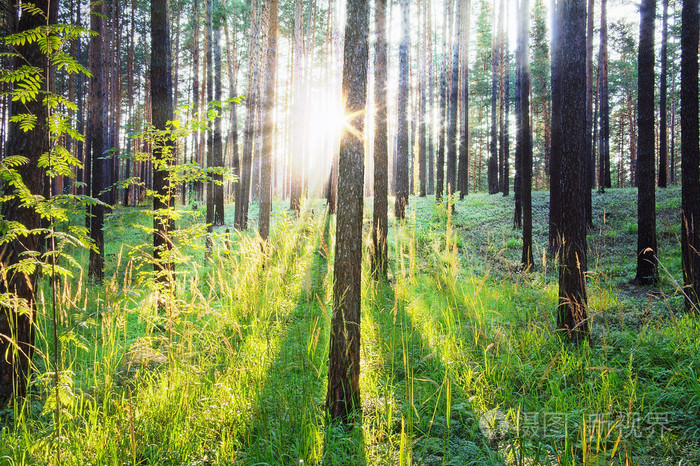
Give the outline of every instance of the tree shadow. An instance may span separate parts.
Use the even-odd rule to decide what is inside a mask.
[[[498,456],[480,430],[478,416],[472,406],[469,397],[458,380],[459,374],[451,368],[439,342],[431,341],[425,334],[422,324],[417,322],[408,308],[412,305],[400,289],[403,278],[399,278],[393,288],[386,282],[374,282],[371,302],[372,316],[380,337],[379,347],[383,349],[378,359],[385,362],[383,384],[398,406],[398,413],[386,419],[388,433],[399,438],[399,463],[408,461],[420,464],[464,464],[476,462],[499,462]]]
[[[293,311],[284,317],[285,321],[280,327],[279,344],[272,350],[276,352],[268,369],[267,376],[255,390],[256,396],[250,401],[249,422],[243,435],[241,457],[242,461],[267,462],[271,464],[289,463],[364,464],[361,421],[355,423],[360,428],[350,429],[326,421],[325,396],[327,374],[328,338],[332,297],[332,271],[329,267],[331,217],[325,214],[318,222],[323,222],[322,231],[318,232],[309,226],[302,226],[301,239],[298,248],[312,248],[310,260],[303,264],[285,263],[283,274],[296,274],[301,283]]]

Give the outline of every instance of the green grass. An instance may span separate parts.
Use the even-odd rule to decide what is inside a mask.
[[[79,272],[60,286],[61,424],[59,437],[53,416],[52,347],[48,289],[43,286],[39,301],[36,371],[25,407],[11,406],[0,412],[0,464],[45,464],[55,462],[59,445],[64,464],[676,464],[700,463],[700,331],[695,317],[686,315],[675,283],[680,281],[678,188],[658,191],[659,258],[668,271],[654,288],[635,286],[636,191],[624,189],[594,195],[594,228],[589,231],[589,303],[592,322],[591,341],[575,348],[556,335],[554,317],[558,284],[554,260],[547,255],[547,192],[533,193],[536,270],[520,272],[520,232],[512,229],[512,197],[471,195],[456,204],[454,213],[430,199],[412,198],[406,221],[391,221],[389,280],[377,283],[370,279],[367,244],[363,272],[361,379],[362,415],[351,429],[332,423],[324,413],[332,290],[335,219],[326,217],[322,203],[309,203],[298,220],[276,204],[270,243],[265,249],[253,234],[215,231],[213,252],[206,262],[200,224],[203,211],[181,210],[180,226],[194,228],[179,239],[176,294],[160,313],[148,256],[147,215],[140,209],[118,209],[106,227],[107,279],[102,286],[90,285]]]

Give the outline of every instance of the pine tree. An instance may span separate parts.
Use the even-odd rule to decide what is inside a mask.
[[[698,44],[699,40],[698,23],[698,0],[684,0],[682,8],[681,56],[681,146],[682,208],[682,261],[686,307],[689,311],[694,306],[696,310],[700,304],[700,226],[700,163],[698,110]]]
[[[399,46],[399,70],[398,105],[396,172],[396,187],[395,216],[400,219],[404,218],[409,196],[409,155],[410,151],[409,140],[409,123],[408,116],[409,94],[409,52],[410,48],[409,13],[409,0],[402,0],[401,4],[403,32],[402,39]]]
[[[640,11],[641,12],[638,63],[638,154],[637,165],[638,199],[637,205],[638,215],[637,267],[635,281],[644,284],[654,283],[658,278],[657,263],[656,212],[655,180],[654,101],[654,22],[656,6],[656,0],[642,0]]]
[[[331,418],[345,422],[352,421],[351,413],[360,411],[359,377],[360,373],[360,337],[361,280],[364,159],[364,145],[362,136],[364,129],[364,112],[366,105],[366,89],[367,81],[369,20],[367,0],[348,0],[343,69],[343,94],[347,97],[345,113],[353,116],[349,123],[353,130],[344,130],[340,148],[338,200],[334,270],[333,309],[331,324],[328,382],[326,406]]]
[[[560,77],[561,81],[561,126],[566,129],[566,136],[561,141],[561,172],[560,179],[562,207],[561,222],[561,231],[562,239],[559,249],[559,298],[557,318],[558,329],[566,334],[573,342],[579,342],[587,336],[588,332],[586,283],[587,259],[585,209],[583,192],[585,188],[585,180],[582,176],[584,165],[582,155],[585,150],[586,81],[585,68],[585,48],[580,46],[585,42],[586,27],[585,0],[567,0],[558,4],[557,20],[560,21],[561,33]]]
[[[375,278],[386,276],[387,268],[387,245],[388,223],[387,210],[388,198],[388,156],[387,99],[388,47],[386,39],[386,16],[387,0],[376,0],[375,25],[377,40],[375,44],[375,87],[374,91],[377,108],[375,116],[374,155],[374,197],[372,245],[372,271]]]
[[[271,206],[272,208],[272,158],[274,131],[274,111],[277,57],[278,0],[266,0],[267,20],[268,24],[267,33],[267,50],[265,64],[265,89],[263,95],[262,111],[264,112],[262,164],[259,229],[260,235],[265,241],[269,236]]]
[[[519,80],[518,91],[519,111],[517,117],[518,126],[516,143],[520,152],[520,164],[519,169],[521,176],[521,195],[523,214],[522,263],[525,270],[530,270],[533,266],[532,218],[532,137],[530,123],[530,89],[531,85],[527,46],[529,42],[529,0],[520,0],[518,32],[518,55],[517,64]]]

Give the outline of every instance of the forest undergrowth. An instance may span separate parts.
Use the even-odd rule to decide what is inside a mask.
[[[454,211],[429,199],[411,198],[406,221],[390,220],[389,277],[381,283],[370,279],[368,241],[364,242],[361,375],[362,416],[350,427],[330,423],[324,412],[331,309],[335,223],[320,202],[306,205],[299,220],[280,203],[274,207],[270,242],[263,246],[254,234],[215,229],[210,253],[198,232],[178,239],[176,285],[165,306],[155,290],[149,258],[148,210],[117,208],[106,221],[106,279],[103,285],[90,284],[79,270],[59,287],[61,383],[58,399],[51,397],[53,336],[49,317],[50,289],[45,283],[39,295],[35,376],[25,403],[0,412],[0,464],[50,464],[60,448],[62,464],[436,464],[699,464],[700,458],[700,331],[696,316],[685,314],[680,288],[680,189],[671,188],[657,191],[660,283],[650,287],[634,286],[636,231],[636,189],[614,189],[594,196],[594,227],[589,231],[588,288],[591,323],[591,340],[577,347],[558,337],[554,316],[558,284],[555,258],[547,255],[547,192],[533,193],[535,270],[520,270],[520,232],[512,228],[512,198],[475,193],[456,203]],[[180,208],[179,226],[202,225],[203,211]],[[372,199],[366,199],[365,232],[369,239]],[[61,410],[61,426],[53,421],[56,402]]]

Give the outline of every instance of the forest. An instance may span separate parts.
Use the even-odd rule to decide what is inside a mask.
[[[0,5],[0,465],[90,464],[255,465],[304,464],[496,465],[700,464],[700,259],[699,0],[4,0]]]

